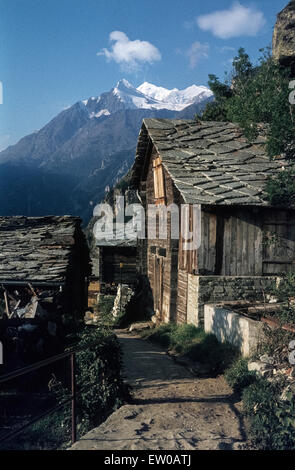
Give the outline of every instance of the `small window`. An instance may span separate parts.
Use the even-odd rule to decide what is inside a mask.
[[[157,204],[164,204],[165,202],[165,195],[164,180],[164,176],[162,162],[160,157],[158,157],[153,160],[154,187],[154,192],[156,203]]]

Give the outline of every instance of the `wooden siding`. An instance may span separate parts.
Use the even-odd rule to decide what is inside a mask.
[[[295,265],[295,219],[294,214],[289,211],[276,211],[265,215],[263,225],[263,242],[262,246],[263,250],[263,257],[262,261],[263,267],[263,274],[278,274],[284,271],[288,271],[294,269]]]
[[[179,269],[178,272],[178,277],[177,294],[178,292],[177,301],[177,323],[187,323],[187,308],[188,286],[188,275],[187,271]]]
[[[135,283],[136,279],[136,248],[122,247],[118,248],[114,247],[100,247],[101,253],[100,257],[101,267],[100,273],[101,271],[100,282],[119,284],[117,283],[131,284]]]
[[[207,211],[202,211],[202,241],[197,253],[198,265],[198,273],[202,275],[255,276],[277,274],[287,271],[291,268],[295,260],[295,223],[294,212],[271,209],[234,208],[230,210],[228,209],[219,210],[214,213]]]
[[[222,265],[220,274],[233,276],[248,275],[262,275],[262,237],[261,214],[257,211],[255,214],[251,209],[235,211],[228,217],[224,221],[224,233],[223,250]]]
[[[178,249],[178,240],[171,240],[170,236],[171,230],[171,220],[168,213],[167,234],[169,235],[164,239],[147,239],[146,244],[147,268],[147,272],[154,298],[154,307],[157,311],[162,321],[168,322],[175,318],[176,312],[177,279]],[[169,174],[162,166],[157,167],[161,169],[164,187],[159,189],[163,192],[155,194],[155,184],[154,169],[160,163],[158,155],[154,147],[151,151],[151,155],[146,177],[146,181],[141,182],[140,190],[144,192],[146,208],[150,204],[156,204],[159,199],[155,197],[165,193],[165,201],[167,205],[174,203],[177,197],[174,186]],[[144,261],[144,254],[140,257]],[[158,220],[157,223],[156,221],[158,234]]]

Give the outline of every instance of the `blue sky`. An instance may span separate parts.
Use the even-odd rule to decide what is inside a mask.
[[[259,54],[259,48],[270,45],[277,13],[287,4],[288,0],[235,1],[231,0],[26,0],[0,0],[0,80],[3,85],[3,102],[0,106],[0,150],[15,142],[21,137],[42,127],[60,111],[79,100],[98,95],[112,88],[120,78],[127,78],[135,87],[146,81],[168,88],[184,88],[193,84],[206,85],[209,72],[223,78],[225,70],[230,71],[230,63],[239,47],[243,46],[255,62]]]

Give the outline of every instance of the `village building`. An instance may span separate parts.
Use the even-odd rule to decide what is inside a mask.
[[[98,250],[98,277],[100,285],[109,284],[113,284],[117,285],[122,284],[127,284],[131,285],[135,284],[137,276],[136,265],[136,252],[137,254],[136,240],[120,239],[115,239],[113,240],[97,240],[96,246]]]
[[[112,215],[112,219],[103,216],[97,217],[93,227],[91,239],[93,263],[92,275],[98,280],[101,287],[107,284],[124,284],[132,286],[136,283],[137,277],[137,237],[133,222],[132,215],[127,215],[129,205],[136,204],[140,202],[135,192],[128,190],[124,196],[120,195],[118,205],[113,201],[113,206],[109,206]]]
[[[135,162],[132,169],[131,188],[137,191],[146,210],[152,204],[163,206],[188,204],[190,208],[186,223],[192,229],[193,205],[199,208],[199,247],[192,250],[183,250],[184,241],[171,238],[171,216],[168,211],[168,237],[161,239],[157,237],[138,241],[138,273],[148,277],[153,294],[155,312],[163,322],[191,323],[197,325],[203,324],[204,305],[213,302],[241,300],[259,300],[264,298],[266,287],[278,279],[281,274],[292,268],[295,262],[295,225],[294,210],[270,206],[265,197],[265,185],[268,178],[289,165],[280,155],[272,160],[266,155],[263,125],[260,134],[254,142],[249,142],[236,124],[224,122],[201,122],[190,120],[145,119],[139,135]]]
[[[81,226],[81,219],[77,217],[64,216],[31,217],[18,216],[14,217],[0,217],[0,329],[1,339],[9,341],[9,334],[13,341],[23,343],[24,334],[30,335],[30,341],[32,348],[35,340],[36,352],[44,353],[48,352],[42,343],[42,330],[48,338],[53,338],[61,337],[68,323],[83,319],[84,313],[87,306],[87,294],[88,278],[90,274],[89,252]],[[34,331],[36,337],[33,341]]]

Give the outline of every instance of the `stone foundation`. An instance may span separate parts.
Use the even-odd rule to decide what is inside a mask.
[[[204,325],[204,305],[210,303],[215,303],[238,300],[240,301],[247,300],[247,301],[264,300],[265,290],[274,283],[278,283],[281,278],[273,276],[202,276],[188,275],[188,291],[187,314],[187,322],[199,326]]]

